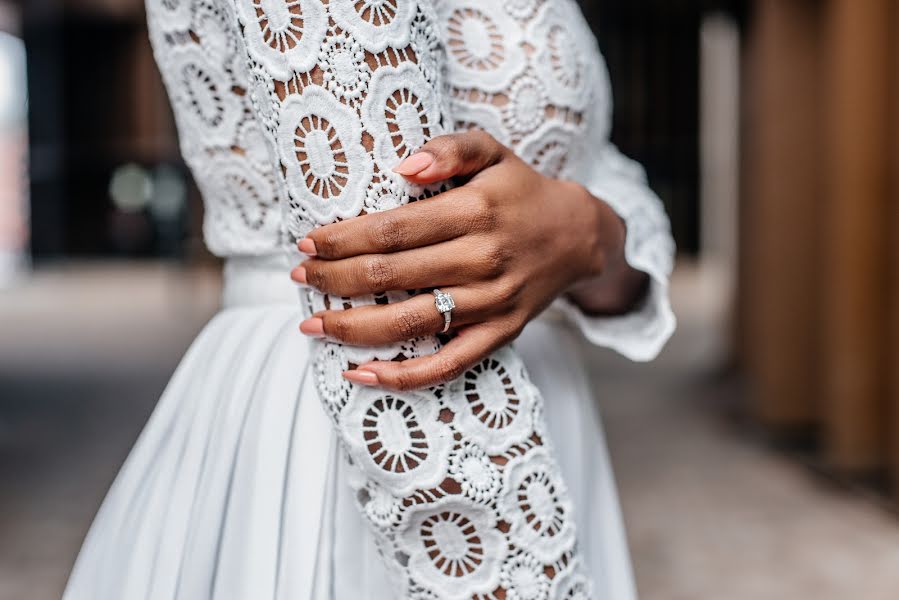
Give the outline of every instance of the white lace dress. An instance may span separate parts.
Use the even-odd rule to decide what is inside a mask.
[[[151,39],[178,121],[182,151],[205,197],[204,235],[212,252],[226,256],[224,306],[188,351],[110,491],[78,556],[65,600],[281,600],[385,598],[493,599],[590,598],[628,600],[634,597],[627,550],[600,425],[567,320],[591,339],[639,361],[654,357],[675,326],[666,295],[673,250],[665,214],[637,165],[624,158],[608,143],[610,104],[608,80],[600,53],[573,0],[147,0]],[[648,298],[634,312],[617,318],[590,318],[561,299],[513,345],[500,350],[449,384],[408,394],[354,386],[339,375],[350,366],[375,358],[390,360],[435,352],[442,340],[427,337],[388,347],[362,348],[305,339],[296,329],[302,317],[318,310],[400,301],[415,290],[358,298],[331,297],[290,283],[287,272],[300,259],[294,242],[318,225],[415,201],[429,201],[447,186],[414,187],[392,174],[391,168],[433,136],[474,127],[486,129],[545,174],[579,181],[617,210],[627,224],[626,260],[651,276]]]

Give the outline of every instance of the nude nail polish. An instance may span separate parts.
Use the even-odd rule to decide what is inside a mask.
[[[298,283],[307,284],[306,272],[306,268],[300,265],[291,270],[291,279]]]
[[[434,161],[434,156],[426,152],[417,152],[406,158],[393,169],[394,172],[404,176],[413,176],[419,174],[431,165]]]
[[[300,331],[307,336],[318,338],[323,338],[325,335],[323,325],[323,319],[314,317],[304,320],[300,325]]]
[[[307,237],[302,240],[298,243],[298,249],[309,256],[317,256],[317,251],[315,243],[312,239]]]
[[[357,368],[353,370],[345,371],[343,373],[344,378],[354,383],[369,386],[375,386],[379,384],[379,382],[377,374],[373,372]]]

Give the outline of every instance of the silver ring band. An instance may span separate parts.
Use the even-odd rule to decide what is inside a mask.
[[[450,294],[435,288],[432,292],[435,298],[435,306],[439,312],[444,316],[444,326],[442,333],[447,332],[450,327],[452,316],[452,311],[455,307],[455,303],[453,298]]]

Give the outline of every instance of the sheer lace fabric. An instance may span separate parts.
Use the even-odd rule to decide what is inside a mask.
[[[148,3],[150,30],[156,56],[175,110],[183,154],[194,173],[206,201],[205,237],[211,250],[224,256],[277,253],[316,226],[424,199],[440,192],[442,187],[418,188],[393,175],[390,169],[434,135],[475,126],[487,130],[547,175],[577,179],[613,205],[628,223],[627,259],[653,276],[653,291],[643,310],[618,320],[594,320],[575,314],[589,335],[641,357],[652,353],[674,324],[664,294],[672,253],[664,213],[639,176],[608,145],[609,84],[596,45],[573,0],[435,0],[153,0]],[[543,428],[543,401],[512,348],[502,349],[444,387],[400,394],[352,386],[340,376],[345,368],[375,358],[386,360],[432,353],[442,344],[439,338],[423,338],[388,347],[360,348],[319,341],[314,352],[313,371],[318,391],[352,465],[359,506],[377,537],[386,565],[406,598],[588,598],[590,586],[579,565],[573,510]],[[363,298],[335,298],[307,288],[303,298],[308,312],[403,300],[414,292],[394,292]]]

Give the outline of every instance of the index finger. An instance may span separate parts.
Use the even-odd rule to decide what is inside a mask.
[[[324,259],[340,259],[366,254],[390,253],[429,245],[457,238],[474,230],[482,219],[479,201],[479,191],[462,187],[445,192],[434,198],[414,202],[391,210],[367,214],[324,226],[313,231],[297,245],[302,252]]]

